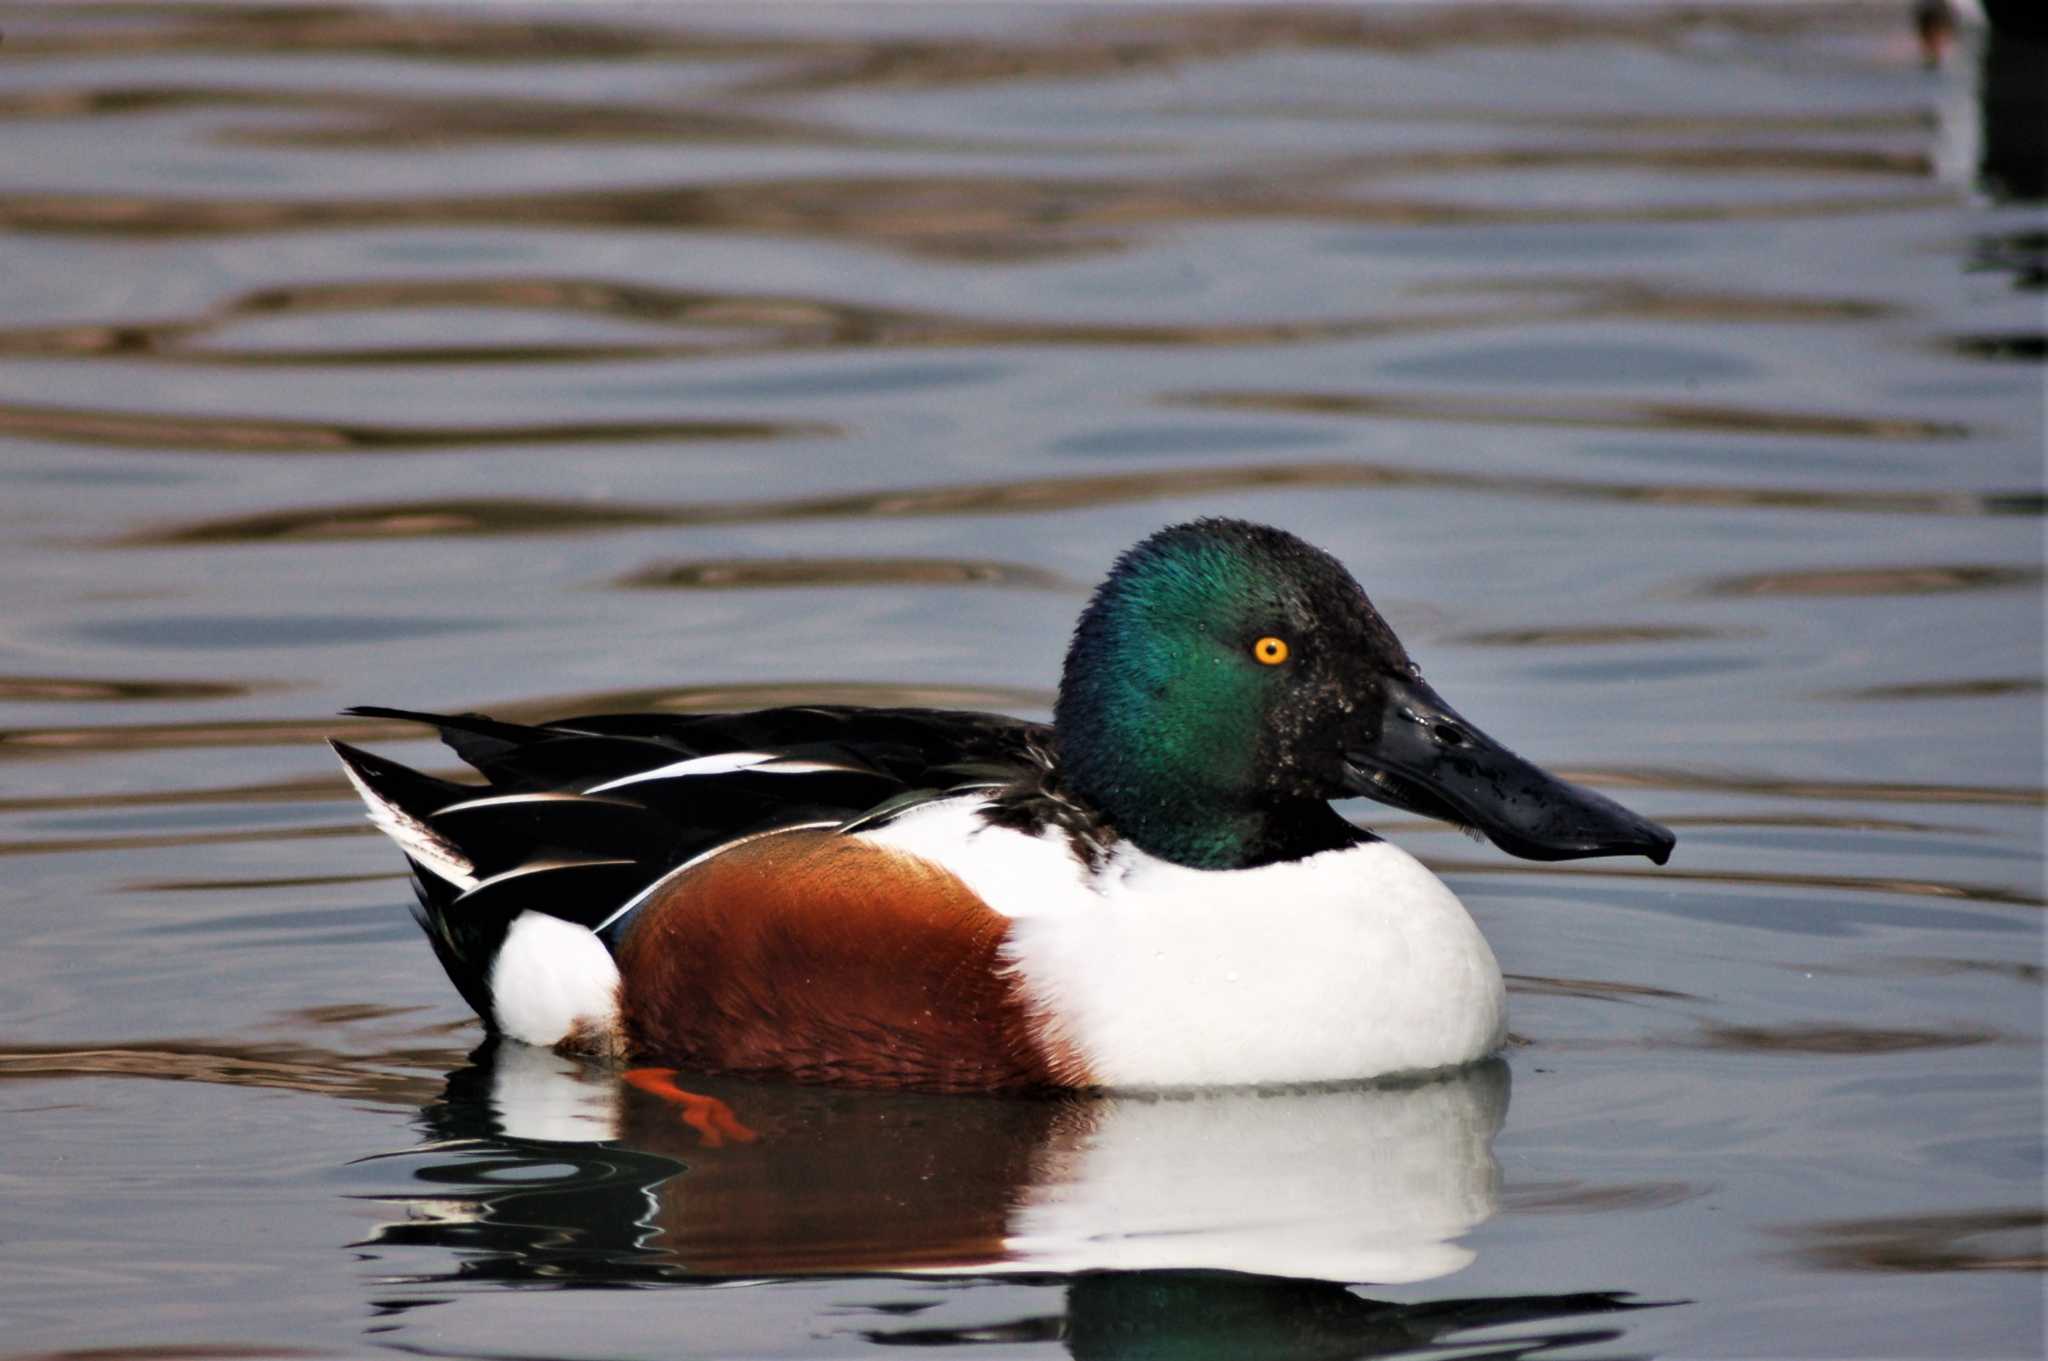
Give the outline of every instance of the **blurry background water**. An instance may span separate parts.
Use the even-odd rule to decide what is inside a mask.
[[[2025,1355],[2041,1347],[2043,137],[2041,47],[1968,28],[1922,48],[1905,3],[1277,8],[408,6],[0,3],[0,1354],[94,1347],[512,1356],[857,1356],[899,1343],[996,1356]],[[1475,910],[1511,977],[1516,1040],[1504,1063],[1424,1088],[1070,1105],[719,1088],[755,1140],[684,1127],[597,1072],[491,1054],[410,924],[395,855],[366,827],[317,738],[333,732],[445,769],[414,732],[331,716],[359,702],[539,715],[835,698],[1045,711],[1071,617],[1116,550],[1164,522],[1204,512],[1279,522],[1346,559],[1451,701],[1529,756],[1620,795],[1680,832],[1673,866],[1517,863],[1432,824],[1354,807],[1437,867]]]

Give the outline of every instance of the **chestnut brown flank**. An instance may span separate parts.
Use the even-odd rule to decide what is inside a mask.
[[[699,1070],[778,1073],[810,1081],[947,1090],[1086,1086],[1091,1079],[1077,1055],[1040,1037],[1043,1029],[999,955],[1008,924],[951,874],[928,861],[824,830],[793,830],[741,844],[680,875],[641,909],[618,948],[626,1035],[634,1050]]]

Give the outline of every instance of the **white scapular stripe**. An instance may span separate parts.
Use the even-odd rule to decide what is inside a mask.
[[[445,881],[464,891],[474,888],[478,883],[473,864],[462,852],[430,827],[378,795],[344,759],[343,771],[366,805],[368,819],[395,842],[416,862]]]
[[[562,791],[540,791],[505,795],[490,795],[448,805],[436,810],[436,817],[482,809],[576,802],[586,796]]]
[[[726,752],[693,758],[616,779],[590,788],[585,793],[596,794],[648,781],[726,774],[747,770],[776,774],[825,773],[847,769],[843,766],[760,752]]]
[[[610,953],[591,931],[579,925],[535,911],[525,911],[514,919],[490,971],[493,1016],[503,1034],[533,1045],[553,1046],[576,1032],[606,1034],[618,1026],[619,974]]]

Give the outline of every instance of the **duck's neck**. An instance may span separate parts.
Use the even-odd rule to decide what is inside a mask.
[[[1111,805],[1102,805],[1105,816],[1122,837],[1153,856],[1194,869],[1220,870],[1245,868],[1261,862],[1259,851],[1267,843],[1269,816],[1261,809],[1192,808],[1176,801],[1138,798],[1120,801],[1112,796]]]
[[[1341,817],[1324,801],[1313,799],[1264,804],[1233,801],[1210,790],[1165,777],[1130,757],[1113,763],[1100,762],[1063,744],[1059,769],[1061,793],[1086,806],[1121,838],[1151,856],[1193,869],[1233,870],[1296,859],[1353,844],[1368,835]]]
[[[1362,834],[1321,800],[1307,800],[1271,808],[1195,809],[1164,802],[1138,802],[1120,812],[1105,808],[1105,814],[1123,836],[1148,854],[1191,868],[1210,870],[1246,869],[1277,862],[1295,860],[1355,843]]]

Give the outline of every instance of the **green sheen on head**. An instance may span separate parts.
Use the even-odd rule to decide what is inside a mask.
[[[1080,619],[1068,652],[1054,720],[1068,786],[1107,815],[1121,833],[1154,855],[1203,869],[1253,864],[1312,827],[1316,836],[1333,836],[1325,800],[1342,792],[1337,779],[1338,742],[1324,733],[1346,710],[1344,677],[1376,650],[1389,665],[1407,666],[1407,659],[1348,573],[1331,556],[1282,531],[1237,520],[1209,519],[1168,527],[1122,555]],[[1262,660],[1262,640],[1279,640],[1283,661]]]

